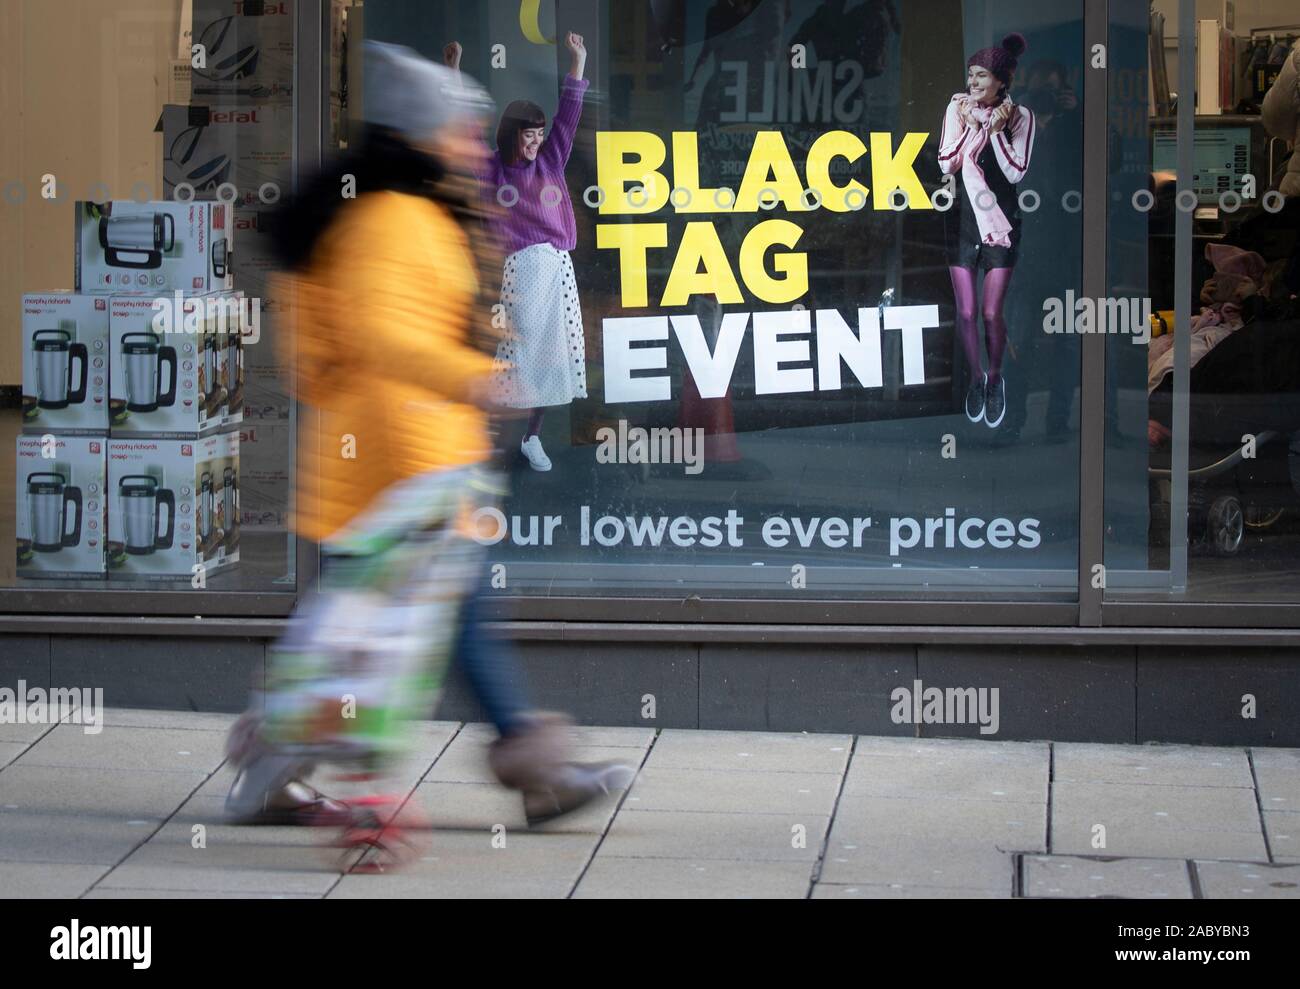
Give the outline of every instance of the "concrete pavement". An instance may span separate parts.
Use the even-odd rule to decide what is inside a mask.
[[[871,898],[972,897],[1300,898],[1300,750],[884,738],[867,736],[605,728],[574,729],[580,759],[622,759],[639,769],[631,789],[542,829],[526,829],[518,797],[492,783],[483,756],[492,729],[476,724],[421,722],[413,752],[395,784],[432,818],[433,828],[420,857],[401,872],[377,875],[354,873],[315,829],[229,827],[221,822],[222,801],[232,776],[221,751],[230,715],[107,709],[101,734],[85,734],[81,725],[0,725],[0,895],[19,897],[712,897]],[[328,791],[347,792],[324,776],[314,781]]]

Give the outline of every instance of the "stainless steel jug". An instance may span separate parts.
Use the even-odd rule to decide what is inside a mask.
[[[157,549],[168,549],[173,545],[175,516],[175,496],[173,491],[159,486],[158,480],[151,475],[127,475],[119,481],[120,516],[123,527],[123,542],[127,553],[137,555],[151,554]],[[166,507],[166,528],[160,532],[162,510]]]
[[[167,213],[136,213],[124,215],[107,215],[99,217],[99,242],[104,251],[107,263],[112,266],[137,269],[154,269],[161,266],[163,254],[175,248],[175,230],[173,217]]]
[[[28,515],[33,550],[43,552],[55,552],[65,547],[77,546],[80,541],[82,520],[82,494],[79,488],[68,486],[64,475],[56,472],[36,472],[27,476]],[[74,510],[72,530],[68,530],[68,505],[72,505]]]
[[[125,333],[121,338],[122,361],[126,374],[127,410],[137,412],[150,412],[174,405],[176,398],[177,374],[177,355],[174,347],[161,345],[158,337],[151,331]],[[163,365],[171,367],[167,387],[163,386]]]
[[[35,355],[38,406],[48,409],[62,409],[71,404],[80,404],[86,400],[88,361],[88,351],[86,345],[72,342],[72,333],[62,329],[41,329],[33,333],[32,344]],[[75,361],[80,361],[80,373],[77,385],[73,386],[73,367]]]

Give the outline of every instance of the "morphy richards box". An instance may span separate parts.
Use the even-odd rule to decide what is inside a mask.
[[[195,439],[109,439],[108,444],[108,569],[109,577],[190,578],[193,587],[197,576],[234,565],[239,559],[240,514],[239,493],[239,433],[233,431]]]
[[[109,419],[112,436],[197,437],[237,424],[242,418],[243,389],[242,336],[245,323],[245,301],[241,293],[230,292],[196,296],[157,297],[119,296],[111,298],[109,328],[111,356]]]
[[[104,433],[108,430],[109,332],[109,296],[54,292],[23,295],[21,325],[23,359],[23,431],[29,433]]]
[[[101,436],[50,435],[44,436],[18,436],[16,446],[17,499],[16,504],[17,570],[18,577],[102,577],[105,572],[105,458],[107,439]]]
[[[202,294],[233,289],[232,262],[234,229],[232,206],[217,202],[139,202],[129,201],[75,203],[75,287],[78,292],[112,294],[152,294],[179,291]]]

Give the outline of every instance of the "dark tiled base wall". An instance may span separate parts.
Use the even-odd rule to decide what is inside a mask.
[[[1247,648],[871,645],[864,646],[524,641],[517,645],[535,706],[569,711],[580,723],[671,728],[847,732],[886,735],[1117,742],[1171,742],[1204,744],[1300,746],[1300,652],[1285,649]],[[107,705],[226,712],[242,710],[250,689],[264,680],[267,641],[263,639],[1,634],[0,685],[103,687]],[[959,725],[895,723],[891,693],[920,679],[923,688],[998,688],[999,732],[981,737],[978,724]],[[485,720],[484,712],[457,670],[452,669],[436,716],[456,720]]]

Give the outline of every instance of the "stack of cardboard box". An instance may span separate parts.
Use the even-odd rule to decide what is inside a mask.
[[[208,572],[239,560],[239,435],[244,393],[243,347],[248,311],[240,294],[233,291],[233,210],[222,202],[75,203],[75,291],[26,295],[23,300],[24,374],[23,435],[18,438],[18,573],[25,576],[117,576],[177,579],[202,587]]]

